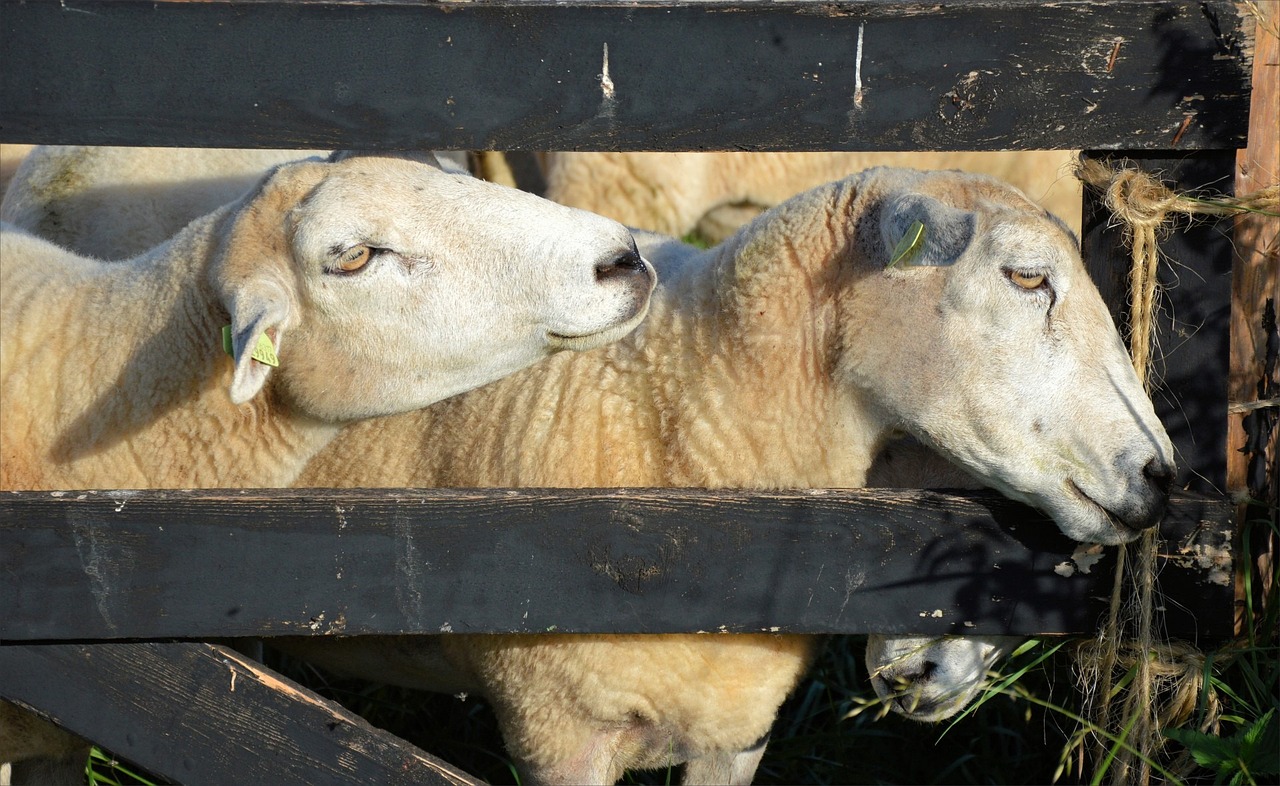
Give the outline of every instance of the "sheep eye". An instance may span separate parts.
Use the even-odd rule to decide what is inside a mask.
[[[1014,270],[1010,270],[1006,272],[1008,277],[1016,286],[1028,290],[1033,290],[1041,288],[1046,283],[1046,276],[1041,273],[1026,273]]]
[[[340,254],[334,272],[347,274],[357,272],[366,266],[373,256],[373,249],[366,245],[357,245]]]

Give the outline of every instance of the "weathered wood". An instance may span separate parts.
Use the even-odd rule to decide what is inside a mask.
[[[4,493],[0,501],[0,640],[25,640],[477,632],[671,632],[724,631],[974,633],[1091,633],[1109,588],[1111,551],[1087,574],[1079,566],[1092,562],[1044,516],[993,493],[868,490],[759,493],[680,490],[529,490],[317,490]],[[1220,501],[1181,495],[1174,500],[1163,527],[1172,547],[1161,581],[1183,580],[1192,588],[1171,599],[1167,624],[1176,635],[1210,637],[1229,634],[1232,593],[1219,563],[1230,560],[1230,505]]]
[[[1232,405],[1247,405],[1280,394],[1280,381],[1274,360],[1268,375],[1267,356],[1277,348],[1268,346],[1269,333],[1274,333],[1274,310],[1280,310],[1280,218],[1253,213],[1237,217],[1234,229],[1236,256],[1232,279],[1231,361],[1229,379],[1229,397]],[[1259,9],[1270,13],[1270,21],[1260,25],[1257,40],[1257,65],[1254,75],[1249,146],[1237,154],[1236,191],[1241,194],[1251,193],[1280,182],[1280,68],[1280,39],[1273,30],[1280,24],[1280,8],[1275,4],[1263,4]],[[1232,412],[1227,457],[1227,489],[1232,492],[1251,490],[1260,498],[1267,483],[1267,413],[1254,410]],[[1270,331],[1265,323],[1268,300],[1273,308]],[[1252,447],[1244,426],[1247,418],[1250,431],[1257,431]],[[1275,461],[1274,442],[1269,453]]]
[[[225,647],[198,643],[99,643],[94,645],[0,645],[0,696],[35,710],[70,730],[92,737],[97,743],[159,775],[190,786],[198,784],[256,783],[347,786],[354,783],[403,784],[474,784],[478,781],[386,732],[374,728],[354,714]]]
[[[0,25],[0,140],[8,142],[214,146],[482,149],[731,149],[876,150],[1236,148],[1245,145],[1253,26],[1234,0],[1133,0],[1110,4],[1013,0],[939,4],[907,0],[795,2],[369,2],[274,0],[195,2],[140,0],[64,0],[58,3],[3,0]]]
[[[1162,294],[1157,312],[1152,401],[1174,444],[1178,466],[1177,487],[1220,496],[1226,487],[1226,432],[1228,353],[1233,251],[1229,231],[1211,219],[1188,222],[1185,217],[1174,217],[1169,232],[1157,234],[1162,260],[1158,273]],[[1086,263],[1124,336],[1129,331],[1128,280],[1132,259],[1123,232],[1093,189],[1085,188],[1082,249]],[[1111,154],[1092,151],[1086,154],[1155,174],[1172,189],[1183,192],[1233,193],[1234,151],[1185,154],[1124,152]]]

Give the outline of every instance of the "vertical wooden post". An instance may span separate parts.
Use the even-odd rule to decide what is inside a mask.
[[[1280,494],[1276,445],[1275,410],[1247,409],[1261,400],[1280,394],[1274,358],[1269,377],[1266,365],[1268,350],[1276,352],[1274,313],[1280,306],[1280,218],[1246,213],[1236,219],[1230,339],[1229,399],[1227,457],[1227,491],[1232,494],[1248,492],[1275,505]],[[1238,152],[1236,170],[1236,194],[1246,194],[1280,182],[1280,40],[1280,11],[1276,4],[1258,2],[1255,7],[1260,16],[1257,23],[1248,147]],[[1265,580],[1270,574],[1269,561],[1275,559],[1275,544],[1259,538],[1253,544],[1259,576]],[[1238,630],[1243,623],[1243,572],[1254,567],[1240,562],[1237,570]],[[1236,519],[1242,523],[1249,510],[1241,504]],[[1267,315],[1267,303],[1273,304],[1269,325]]]

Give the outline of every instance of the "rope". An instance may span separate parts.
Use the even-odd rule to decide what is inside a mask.
[[[1077,676],[1096,725],[1116,737],[1123,736],[1130,749],[1118,749],[1109,767],[1112,784],[1151,783],[1150,761],[1155,761],[1164,745],[1163,728],[1185,725],[1195,710],[1204,686],[1205,656],[1190,644],[1155,640],[1158,536],[1153,529],[1120,550],[1108,617],[1098,637],[1079,646],[1076,651]],[[1280,209],[1280,185],[1242,197],[1198,198],[1175,193],[1151,176],[1134,168],[1114,168],[1095,159],[1081,159],[1076,175],[1088,185],[1103,192],[1105,205],[1123,226],[1132,257],[1130,275],[1130,350],[1135,370],[1146,392],[1150,394],[1154,324],[1159,295],[1157,234],[1173,216],[1227,216],[1245,212],[1275,212]],[[1201,731],[1217,731],[1221,705],[1215,691],[1207,692]],[[1110,755],[1113,744],[1095,733],[1095,761],[1101,764]],[[1195,763],[1184,754],[1167,769],[1180,777],[1194,769]],[[1130,682],[1117,684],[1117,675]]]

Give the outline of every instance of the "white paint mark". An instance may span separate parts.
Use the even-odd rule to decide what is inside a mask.
[[[1075,572],[1074,566],[1069,561],[1065,561],[1054,566],[1054,572],[1058,575],[1064,577],[1071,577]]]
[[[345,509],[339,505],[335,505],[335,510],[338,518],[339,526],[339,531],[347,528],[348,522],[345,516]]]
[[[118,501],[114,511],[118,513],[123,510],[129,500],[138,495],[138,491],[128,490],[111,490],[106,492],[107,497]]]
[[[606,102],[615,101],[615,86],[610,76],[609,69],[608,45],[606,41],[603,45],[603,58],[602,71],[600,75],[603,97]]]
[[[865,23],[860,23],[858,31],[858,36],[856,50],[855,81],[854,104],[855,108],[861,108],[863,103],[864,94],[861,73],[862,69],[864,33]]]
[[[440,626],[439,631],[442,633],[452,633],[453,631],[450,622],[445,622]]]
[[[1082,574],[1089,574],[1093,566],[1097,564],[1103,557],[1103,547],[1099,544],[1080,544],[1072,554],[1072,560]]]
[[[66,495],[68,493],[64,491],[54,491],[50,492],[50,496],[56,498],[60,498]]]
[[[929,615],[933,618],[943,618],[943,611],[940,609],[936,609]]]

